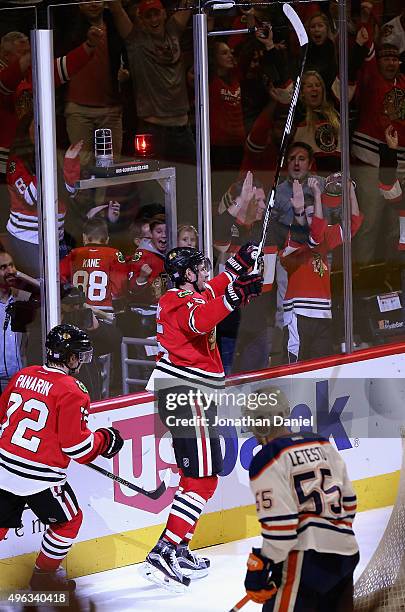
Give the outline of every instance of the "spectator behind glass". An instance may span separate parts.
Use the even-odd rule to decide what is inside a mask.
[[[25,355],[27,344],[27,336],[25,332],[18,332],[13,330],[15,320],[10,317],[9,311],[10,305],[17,301],[21,301],[27,303],[30,297],[30,293],[24,290],[18,289],[18,284],[17,271],[12,258],[6,251],[0,250],[0,327],[1,331],[0,348],[1,357],[0,360],[0,391],[3,391],[11,377],[20,369],[26,365],[25,360]],[[21,329],[24,329],[24,321],[19,320],[22,325]],[[18,313],[16,313],[16,318],[18,322]]]
[[[380,40],[381,44],[390,44],[397,47],[402,61],[402,73],[404,69],[403,63],[405,59],[405,8],[403,8],[402,13],[386,23],[384,25],[381,30]]]
[[[137,129],[138,133],[149,133],[153,135],[153,153],[158,159],[168,161],[183,161],[194,164],[195,158],[195,142],[188,123],[189,105],[180,39],[187,25],[191,11],[181,9],[169,18],[160,0],[142,0],[138,5],[138,17],[133,24],[119,1],[112,3],[111,8],[118,29],[125,42],[136,103],[136,109],[139,120]]]
[[[293,193],[292,202],[295,216],[306,231],[306,239],[304,243],[295,241],[290,234],[286,245],[280,254],[280,259],[288,274],[288,284],[284,301],[284,317],[286,350],[290,362],[327,356],[333,353],[330,270],[327,254],[342,243],[342,227],[338,224],[328,226],[323,214],[320,185],[316,177],[309,177],[307,186],[313,191],[313,204],[306,205],[302,186],[297,178],[293,182]],[[354,236],[362,222],[353,183],[350,183],[351,225],[351,235]]]
[[[33,99],[30,45],[27,36],[20,32],[10,32],[1,38],[0,56],[0,183],[2,174],[5,174],[5,169],[10,147],[14,139],[18,122],[24,115],[33,113]],[[100,38],[94,28],[89,28],[84,37],[83,43],[71,50],[70,40],[66,56],[57,57],[53,62],[54,81],[57,88],[68,81],[72,76],[82,69],[91,58]]]
[[[113,299],[122,297],[126,291],[127,279],[127,269],[123,255],[116,248],[108,246],[109,238],[107,223],[102,219],[91,219],[83,226],[83,246],[72,250],[60,263],[60,275],[62,284],[69,283],[77,287],[81,287],[85,295],[87,305],[98,310],[112,311]]]
[[[309,41],[308,49],[305,67],[307,71],[311,70],[316,72],[322,77],[326,90],[328,96],[332,85],[338,71],[335,45],[332,38],[329,21],[325,14],[320,12],[315,14],[307,21],[306,28],[308,33]]]
[[[39,260],[38,232],[37,183],[35,164],[34,129],[34,121],[32,114],[28,114],[20,121],[15,141],[11,149],[8,165],[7,182],[11,204],[10,215],[7,225],[8,241],[8,247],[16,263],[18,268],[35,278],[40,277]],[[67,249],[64,240],[64,219],[66,211],[65,199],[75,194],[75,183],[80,177],[80,167],[79,154],[84,142],[80,141],[69,147],[64,156],[63,178],[57,182],[59,186],[65,184],[65,198],[59,197],[58,205],[59,254],[60,258],[66,255]]]
[[[243,148],[245,140],[245,129],[243,119],[241,92],[241,88],[232,51],[225,42],[216,41],[209,47],[210,78],[209,93],[210,115],[211,168],[213,172],[213,199],[217,201],[237,175],[243,158]]]
[[[356,240],[354,258],[360,265],[367,265],[379,260],[395,259],[395,252],[391,249],[397,240],[398,225],[395,213],[387,207],[377,188],[380,159],[380,145],[385,144],[385,130],[390,124],[398,133],[399,145],[397,153],[400,167],[404,164],[405,156],[405,122],[404,117],[405,75],[401,74],[398,48],[392,45],[385,44],[378,48],[375,59],[372,47],[369,51],[367,44],[363,45],[356,44],[353,52],[362,57],[363,63],[357,77],[358,122],[353,136],[352,149],[354,160],[352,172],[357,184],[360,209],[364,214],[364,221]],[[384,236],[380,235],[382,224],[384,224]]]
[[[0,123],[1,127],[0,134],[0,183],[6,183],[6,169],[9,150],[13,140],[17,126],[17,116],[15,112],[14,97],[14,93],[18,85],[31,65],[31,58],[29,41],[26,35],[20,32],[10,32],[1,37],[0,48]]]
[[[185,247],[198,248],[198,233],[195,227],[191,225],[179,225],[177,233],[177,247]]]
[[[303,74],[301,93],[301,100],[302,106],[294,136],[295,140],[308,144],[313,149],[317,173],[327,175],[332,172],[340,170],[340,142],[339,138],[340,122],[339,114],[327,99],[325,85],[320,75],[315,71],[308,71]]]
[[[110,128],[112,133],[114,160],[118,161],[121,153],[122,141],[122,111],[119,92],[118,75],[120,69],[123,44],[114,24],[112,17],[103,2],[91,2],[69,9],[69,13],[63,12],[62,15],[68,15],[72,25],[68,30],[57,32],[56,44],[69,45],[82,43],[90,26],[97,29],[99,40],[92,57],[85,67],[70,80],[65,93],[65,110],[66,126],[70,142],[75,143],[81,138],[84,142],[81,158],[82,166],[94,165],[94,130],[100,128]]]

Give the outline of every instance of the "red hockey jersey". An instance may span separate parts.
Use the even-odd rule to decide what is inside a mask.
[[[38,245],[38,222],[37,199],[37,178],[25,165],[21,159],[15,156],[9,158],[7,168],[7,182],[11,205],[10,210],[10,215],[7,226],[8,232],[17,238]],[[66,188],[70,194],[75,194],[74,182],[80,179],[80,158],[73,159],[69,158],[64,158],[64,175]],[[66,207],[64,201],[58,200],[58,221],[59,239],[63,239],[63,230]]]
[[[399,139],[398,159],[403,168],[405,161],[405,110],[405,75],[399,73],[394,81],[387,81],[379,71],[374,57],[369,62],[365,62],[358,83],[357,94],[360,107],[358,124],[352,138],[352,153],[361,161],[375,167],[379,167],[379,144],[385,144],[385,130],[391,123],[397,131]]]
[[[29,495],[42,491],[49,487],[63,484],[66,480],[66,469],[72,458],[81,463],[90,462],[104,450],[105,440],[101,433],[90,431],[87,426],[90,399],[86,389],[82,383],[58,369],[45,366],[31,366],[21,370],[15,374],[0,398],[0,488],[21,495]]]
[[[288,271],[288,285],[283,304],[284,308],[284,324],[288,325],[292,311],[297,315],[315,318],[331,318],[331,301],[330,272],[327,254],[342,243],[342,227],[338,224],[327,226],[326,220],[313,217],[309,239],[305,245],[292,243],[286,246],[280,253],[281,262]],[[362,215],[358,216],[352,215],[351,220],[351,233],[353,237],[360,227],[362,222]]]
[[[159,301],[157,317],[157,335],[160,351],[155,369],[147,385],[148,390],[153,391],[155,382],[160,379],[166,378],[179,379],[179,382],[193,382],[213,387],[222,386],[225,378],[222,362],[215,339],[215,326],[229,314],[230,310],[226,305],[223,297],[226,287],[232,280],[228,273],[222,273],[206,284],[206,289],[201,294],[190,290],[171,289]]]
[[[0,61],[0,123],[2,127],[0,131],[0,173],[6,174],[6,166],[10,148],[15,136],[18,120],[26,113],[28,109],[32,109],[32,74],[30,70],[25,75],[21,73],[19,59],[8,65]],[[94,54],[89,52],[86,45],[82,44],[65,55],[54,59],[54,79],[56,88],[65,83],[85,65]]]
[[[63,283],[69,282],[77,287],[81,286],[86,296],[86,303],[99,309],[112,310],[112,298],[123,294],[126,288],[127,274],[127,267],[123,255],[115,249],[107,246],[93,244],[74,249],[60,262],[60,276]]]

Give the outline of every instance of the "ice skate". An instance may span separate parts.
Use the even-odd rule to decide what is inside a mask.
[[[208,570],[210,566],[210,559],[201,556],[190,550],[188,546],[184,544],[180,544],[177,549],[176,554],[177,559],[182,572],[192,580],[204,577],[208,574]]]
[[[146,560],[141,569],[142,575],[148,580],[170,591],[179,593],[184,592],[185,588],[190,584],[190,578],[183,574],[176,556],[176,549],[174,545],[164,540],[159,540],[155,547],[147,555]]]

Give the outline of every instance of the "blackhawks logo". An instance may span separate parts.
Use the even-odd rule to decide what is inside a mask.
[[[80,381],[76,379],[75,380],[75,381],[77,385],[80,389],[82,391],[87,394],[88,394],[88,391],[85,385]]]
[[[327,266],[322,259],[321,255],[317,253],[315,253],[312,261],[313,269],[314,273],[316,273],[322,278],[327,270],[328,270]]]

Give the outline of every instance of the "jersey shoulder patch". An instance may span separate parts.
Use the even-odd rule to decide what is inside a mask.
[[[142,251],[136,251],[133,256],[132,261],[137,262],[140,260],[143,254]]]
[[[183,298],[194,294],[195,293],[191,290],[185,290],[178,292],[177,295],[179,298]]]
[[[16,170],[16,165],[15,161],[10,161],[8,164],[8,170],[9,174],[13,174]]]
[[[121,251],[117,251],[116,254],[117,259],[119,263],[125,263],[125,258]]]
[[[74,378],[75,382],[81,391],[87,394],[88,394],[88,391],[86,386],[80,381]]]

